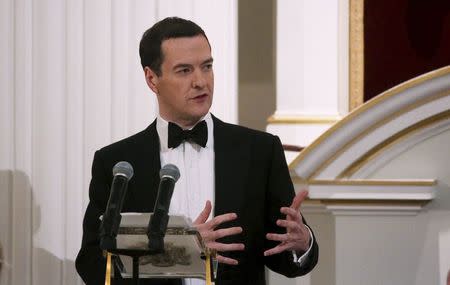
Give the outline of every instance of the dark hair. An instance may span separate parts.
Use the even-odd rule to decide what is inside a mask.
[[[152,27],[145,31],[140,42],[139,52],[143,69],[147,66],[159,76],[161,75],[161,65],[163,61],[163,55],[161,47],[163,41],[171,38],[188,37],[193,37],[199,35],[204,36],[207,40],[209,45],[209,41],[203,29],[192,21],[176,17],[168,17],[156,23]]]

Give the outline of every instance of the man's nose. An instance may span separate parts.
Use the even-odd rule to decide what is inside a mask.
[[[205,87],[206,83],[206,75],[200,70],[196,70],[193,74],[192,83],[192,87],[197,89],[201,89]]]

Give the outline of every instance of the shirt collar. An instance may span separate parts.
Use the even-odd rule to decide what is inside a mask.
[[[156,128],[158,133],[160,144],[160,152],[164,152],[169,150],[168,145],[168,123],[169,122],[164,119],[158,113],[156,120]],[[208,139],[205,148],[213,148],[214,144],[213,135],[213,123],[211,113],[208,112],[204,117],[200,119],[197,123],[203,120],[206,122],[208,131]],[[194,126],[189,129],[192,129],[195,125]]]

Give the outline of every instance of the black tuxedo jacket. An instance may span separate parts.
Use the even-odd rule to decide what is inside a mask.
[[[294,196],[294,191],[280,141],[277,136],[222,122],[213,116],[214,128],[215,172],[215,215],[236,212],[239,218],[220,227],[242,226],[243,234],[224,238],[220,241],[227,243],[241,242],[245,244],[245,251],[220,253],[239,260],[238,266],[219,265],[217,284],[265,284],[264,265],[277,272],[289,277],[301,276],[312,270],[318,259],[318,246],[315,240],[307,262],[301,267],[294,263],[290,251],[269,257],[263,257],[264,250],[274,247],[277,243],[269,241],[264,236],[269,232],[286,232],[276,225],[276,220],[285,218],[280,212],[280,207],[290,205]],[[92,178],[89,191],[90,201],[84,217],[82,247],[77,257],[76,266],[81,277],[88,284],[104,284],[105,268],[105,260],[99,247],[99,216],[104,213],[108,199],[112,178],[112,168],[118,161],[127,161],[134,167],[134,175],[129,184],[122,212],[152,212],[155,202],[159,183],[160,157],[159,139],[154,121],[146,130],[103,148],[95,153],[92,169]],[[178,280],[146,281],[150,284],[180,284]]]

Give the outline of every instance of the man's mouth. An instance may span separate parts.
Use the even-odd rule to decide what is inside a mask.
[[[196,96],[191,99],[195,100],[201,100],[209,96],[207,95],[209,94],[203,93],[205,94],[201,94]]]

